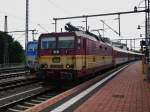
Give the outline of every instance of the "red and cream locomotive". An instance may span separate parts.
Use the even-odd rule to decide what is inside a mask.
[[[88,32],[80,31],[79,30],[75,31],[71,30],[73,31],[68,32],[50,33],[45,34],[41,34],[38,44],[38,56],[39,70],[38,77],[44,79],[52,80],[59,79],[74,79],[82,77],[86,77],[86,76],[91,74],[102,70],[108,68],[133,60],[137,57],[141,56],[141,54],[140,53],[136,53],[126,50],[120,49],[122,48],[113,47],[109,44],[103,41],[103,39],[98,37],[95,35]]]

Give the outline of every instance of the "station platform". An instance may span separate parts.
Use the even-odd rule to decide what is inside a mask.
[[[136,62],[128,67],[120,73],[112,80],[106,85],[102,88],[85,102],[79,107],[74,111],[76,112],[150,112],[150,83],[147,82],[145,77],[146,76],[142,74],[141,65],[141,63],[140,62]]]
[[[150,83],[147,82],[146,77],[142,72],[142,65],[140,61],[136,61],[138,62],[134,62],[120,72],[114,77],[106,83],[101,86],[100,86],[95,89],[90,93],[78,100],[76,100],[84,94],[80,94],[80,96],[76,95],[77,97],[74,98],[74,95],[71,95],[77,93],[79,94],[83,88],[85,86],[90,85],[90,83],[95,81],[92,81],[85,84],[80,85],[53,98],[49,99],[49,100],[35,106],[31,109],[26,110],[25,112],[62,112],[60,111],[69,112],[73,112],[71,111],[78,112],[150,112]],[[69,101],[70,99],[70,103],[65,103]],[[63,107],[65,106],[69,106],[67,108]],[[96,81],[97,79],[93,79]]]

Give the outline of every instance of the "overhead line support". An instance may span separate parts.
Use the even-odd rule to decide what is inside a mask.
[[[117,15],[126,14],[137,13],[144,12],[148,12],[148,10],[138,10],[140,11],[136,10],[138,11],[129,11],[123,12],[109,13],[102,14],[90,15],[76,16],[71,17],[57,18],[53,18],[53,20],[61,20],[70,19],[83,18],[93,17],[104,16]]]
[[[88,30],[87,27],[87,18],[92,17],[106,16],[114,15],[118,15],[119,23],[119,35],[121,35],[120,30],[120,15],[123,14],[129,14],[136,13],[147,12],[150,10],[148,9],[144,9],[146,10],[142,10],[130,11],[122,12],[110,13],[98,14],[94,15],[90,15],[76,16],[69,17],[59,18],[53,18],[53,19],[55,22],[55,32],[57,32],[57,21],[60,20],[73,19],[81,18],[85,18],[86,26],[86,32]]]

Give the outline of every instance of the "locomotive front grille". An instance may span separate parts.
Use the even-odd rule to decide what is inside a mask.
[[[65,67],[62,65],[50,65],[50,68],[60,68],[60,69]]]

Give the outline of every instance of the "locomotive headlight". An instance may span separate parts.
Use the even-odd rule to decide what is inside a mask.
[[[56,53],[59,54],[59,50],[57,50]]]
[[[66,68],[70,68],[70,65],[68,64],[67,63]]]
[[[59,54],[61,52],[58,50],[53,50],[53,54]]]
[[[71,65],[67,64],[66,67],[67,68],[74,68],[74,65],[72,63]]]
[[[44,68],[47,69],[48,67],[47,63],[46,65],[45,63]]]
[[[55,54],[58,52],[55,50],[52,52]]]

